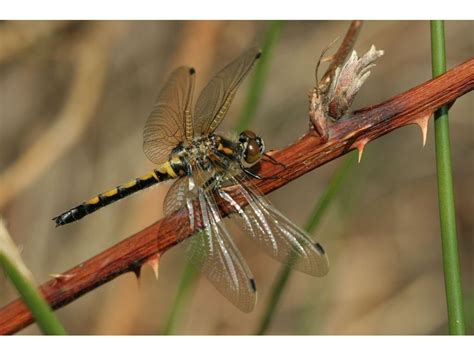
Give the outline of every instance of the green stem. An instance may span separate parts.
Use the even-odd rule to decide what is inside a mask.
[[[474,291],[471,287],[471,289],[467,298],[466,299],[465,309],[466,321],[466,333],[471,335],[474,334]]]
[[[457,243],[455,211],[450,142],[449,133],[448,110],[447,106],[444,106],[435,112],[435,135],[438,189],[439,208],[445,285],[446,296],[448,312],[449,333],[459,335],[465,334],[465,327],[460,269]],[[442,74],[446,71],[446,66],[444,34],[444,21],[431,21],[432,60],[433,78]]]
[[[184,268],[183,272],[175,299],[163,331],[163,335],[170,335],[175,334],[178,327],[179,320],[182,318],[182,314],[184,310],[186,304],[190,298],[195,285],[197,281],[198,272],[190,262],[187,262]]]
[[[37,324],[44,334],[51,335],[67,335],[65,330],[47,303],[38,291],[35,285],[23,275],[9,258],[1,252],[0,254],[0,264],[18,291],[20,295],[33,315]]]
[[[327,188],[316,204],[305,226],[306,231],[310,234],[312,234],[320,222],[322,217],[327,210],[341,186],[344,179],[348,174],[354,164],[357,160],[357,154],[353,151],[338,168],[332,177]],[[256,334],[261,335],[265,334],[267,332],[270,325],[276,312],[277,307],[280,301],[291,274],[291,265],[286,265],[281,268],[272,289],[268,304],[262,318]]]
[[[263,41],[262,56],[256,64],[254,74],[251,79],[250,86],[242,112],[235,127],[235,131],[239,132],[245,129],[249,126],[256,112],[265,83],[269,67],[272,50],[279,36],[284,21],[271,21],[267,30]],[[199,274],[195,271],[193,266],[188,261],[183,272],[176,296],[164,329],[163,333],[168,335],[175,334],[178,327],[178,321],[189,298]]]
[[[336,171],[332,177],[327,188],[317,203],[312,212],[306,224],[305,229],[311,234],[313,233],[320,221],[322,216],[326,211],[341,186],[344,179],[348,174],[353,167],[355,162],[357,161],[357,152],[352,152],[346,157],[344,161],[341,165]]]
[[[284,22],[285,21],[271,21],[267,30],[263,42],[262,52],[263,54],[256,66],[251,80],[250,87],[247,93],[246,102],[242,110],[238,121],[235,127],[236,132],[240,132],[246,129],[250,126],[252,120],[255,115],[263,91],[270,65],[273,49],[280,35]]]

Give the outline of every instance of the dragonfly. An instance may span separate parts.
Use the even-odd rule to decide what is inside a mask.
[[[183,66],[174,70],[161,90],[152,111],[145,124],[143,135],[143,150],[148,159],[158,165],[153,171],[98,195],[53,218],[57,226],[74,222],[99,209],[134,193],[167,180],[174,180],[164,200],[165,216],[186,208],[191,228],[196,225],[201,226],[194,235],[186,239],[188,258],[228,300],[245,313],[254,310],[257,297],[256,281],[235,243],[216,200],[221,199],[230,209],[229,217],[254,243],[271,257],[300,271],[315,276],[324,276],[329,270],[328,258],[323,247],[271,205],[255,187],[247,181],[261,178],[250,170],[266,155],[264,140],[249,129],[237,134],[219,134],[215,132],[227,113],[238,88],[261,53],[260,48],[254,47],[247,50],[215,75],[203,89],[192,110],[193,92],[196,72],[194,68]],[[236,196],[240,196],[246,202],[238,204]],[[229,192],[230,185],[235,193]]]

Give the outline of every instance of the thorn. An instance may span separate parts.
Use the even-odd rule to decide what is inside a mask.
[[[136,261],[130,266],[130,271],[132,271],[135,275],[138,281],[140,280],[142,264]]]
[[[430,114],[423,116],[414,120],[413,123],[418,125],[422,131],[423,147],[426,145],[427,133],[428,123],[430,118],[432,114],[430,112]]]
[[[370,141],[368,138],[365,138],[361,140],[354,143],[351,147],[352,148],[356,148],[358,151],[358,164],[359,162],[360,164],[363,153],[365,145]]]
[[[139,267],[132,269],[132,270],[135,275],[137,279],[138,282],[140,280],[141,272],[141,267]]]
[[[159,266],[160,254],[156,254],[156,255],[151,257],[143,264],[148,265],[152,268],[152,269],[154,273],[157,280],[158,280],[159,274]]]
[[[49,276],[56,279],[56,280],[60,280],[62,281],[70,279],[74,276],[70,274],[49,274]]]
[[[54,284],[61,283],[62,283],[69,280],[70,279],[75,275],[71,274],[49,274],[50,277],[54,278]]]

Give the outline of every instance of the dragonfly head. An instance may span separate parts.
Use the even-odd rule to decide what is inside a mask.
[[[246,130],[240,133],[239,139],[242,149],[241,161],[241,165],[245,168],[251,167],[258,162],[264,153],[265,149],[264,143],[261,137],[257,136],[254,132],[249,130]]]

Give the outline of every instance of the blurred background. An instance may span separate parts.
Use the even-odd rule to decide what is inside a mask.
[[[0,211],[26,263],[41,283],[102,251],[162,217],[162,202],[169,185],[158,186],[112,205],[74,224],[55,229],[51,218],[102,191],[139,176],[154,167],[142,153],[142,130],[158,92],[171,70],[180,65],[192,65],[197,69],[196,94],[208,82],[210,76],[250,46],[261,45],[271,23],[267,21],[122,21],[115,22],[9,21],[0,23]],[[446,334],[447,324],[438,214],[433,127],[431,120],[425,148],[418,127],[407,126],[368,144],[361,163],[354,165],[314,235],[330,254],[331,270],[325,278],[317,278],[294,272],[267,333],[273,334]],[[314,84],[314,67],[321,52],[334,38],[344,36],[350,21],[292,21],[283,23],[272,50],[264,90],[249,128],[263,136],[269,149],[280,149],[307,131],[307,92]],[[183,249],[178,245],[162,255],[157,282],[150,268],[144,268],[140,281],[131,273],[120,276],[56,312],[70,334],[159,334],[164,331],[185,265]],[[379,103],[432,78],[429,21],[366,21],[355,47],[361,56],[373,44],[385,52],[356,99],[353,109]],[[245,315],[219,294],[205,278],[200,279],[183,309],[174,331],[178,334],[254,334],[257,330],[280,266],[241,237],[236,240],[258,283],[259,298],[255,311]],[[461,97],[449,111],[460,253],[468,330],[473,335],[474,301],[474,193],[474,146],[473,93]],[[328,164],[268,195],[273,204],[297,224],[303,226],[342,158]],[[448,69],[474,56],[473,22],[445,22]],[[236,125],[251,79],[245,80],[221,129],[228,130]],[[18,297],[4,275],[0,274],[0,307]],[[36,325],[31,325],[19,334],[40,334]]]

